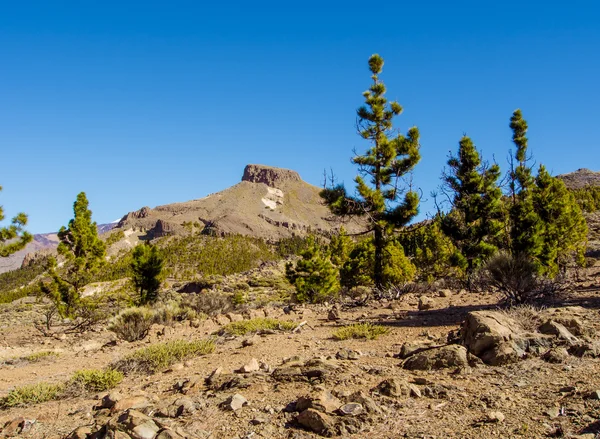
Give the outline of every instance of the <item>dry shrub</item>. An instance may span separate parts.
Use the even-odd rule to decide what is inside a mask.
[[[504,295],[504,301],[510,305],[527,303],[556,293],[561,287],[561,283],[557,280],[546,279],[538,276],[536,264],[530,259],[521,255],[515,256],[505,252],[500,252],[489,259],[478,275],[477,284],[480,289],[495,289]]]
[[[539,326],[543,323],[540,315],[544,308],[537,308],[531,305],[521,304],[523,305],[516,306],[498,311],[517,322],[522,329],[526,331],[536,331]]]
[[[143,339],[147,336],[151,326],[154,322],[155,316],[153,312],[147,308],[143,307],[133,307],[123,311],[116,316],[108,329],[116,333],[117,336],[121,339],[131,342]]]
[[[188,295],[183,299],[182,306],[193,310],[198,314],[204,314],[210,316],[214,316],[218,314],[225,314],[234,310],[234,306],[230,296],[217,292],[210,291],[193,295]]]

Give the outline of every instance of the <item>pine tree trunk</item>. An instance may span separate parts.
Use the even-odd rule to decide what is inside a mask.
[[[378,224],[375,226],[374,233],[375,256],[374,267],[374,282],[376,288],[381,288],[383,285],[383,252],[385,243],[382,228]]]

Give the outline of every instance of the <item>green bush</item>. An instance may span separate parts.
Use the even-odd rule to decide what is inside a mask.
[[[340,288],[338,277],[338,270],[332,263],[327,255],[325,255],[316,241],[312,240],[308,249],[302,253],[302,259],[297,262],[295,266],[291,263],[286,264],[286,276],[290,283],[295,286],[296,290],[295,299],[299,302],[320,303],[334,298],[338,295]]]
[[[389,329],[385,327],[368,323],[359,323],[347,326],[346,326],[334,331],[333,338],[337,340],[358,339],[365,339],[372,340],[382,335],[389,333]]]
[[[291,331],[297,327],[297,323],[289,321],[285,321],[269,318],[253,318],[255,319],[245,320],[237,322],[233,322],[223,327],[221,331],[226,334],[235,335],[245,335],[249,333],[254,333],[265,330],[274,330]]]
[[[197,356],[209,354],[213,352],[215,348],[215,343],[213,339],[192,341],[180,340],[176,340],[149,346],[138,350],[130,354],[118,361],[113,365],[113,369],[126,373],[134,372],[149,373],[153,373],[163,369],[177,362],[186,360]]]
[[[350,254],[348,259],[340,271],[341,281],[342,285],[348,288],[352,288],[358,286],[374,286],[374,265],[375,249],[372,240],[365,240],[356,245]],[[386,286],[401,284],[412,280],[415,276],[416,272],[416,268],[405,254],[401,245],[396,242],[390,241],[384,249],[383,258],[383,285]]]
[[[39,362],[45,359],[47,359],[51,357],[56,357],[59,355],[57,352],[51,351],[42,351],[34,353],[33,353],[23,358],[27,361],[30,362]]]
[[[155,315],[150,309],[141,307],[133,307],[124,310],[115,317],[107,329],[114,332],[120,339],[131,342],[143,339],[147,336],[151,326],[154,322]]]
[[[111,369],[105,370],[82,370],[75,372],[67,384],[65,391],[67,394],[75,396],[83,393],[102,392],[114,388],[125,378],[121,372]]]
[[[18,387],[10,391],[7,396],[0,400],[0,408],[22,407],[58,399],[63,395],[64,384],[54,384],[42,382],[37,384]]]

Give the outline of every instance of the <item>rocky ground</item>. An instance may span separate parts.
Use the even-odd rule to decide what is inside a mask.
[[[265,315],[304,324],[296,332],[272,331],[239,337],[218,335],[216,352],[178,364],[151,375],[129,374],[115,390],[29,406],[0,410],[0,437],[49,438],[305,438],[328,436],[350,438],[483,438],[600,437],[600,348],[597,341],[600,324],[600,283],[597,268],[580,277],[575,289],[537,309],[525,308],[510,312],[496,308],[500,296],[441,290],[424,295],[408,294],[396,300],[372,301],[363,306],[331,305],[297,307],[269,306],[238,314],[220,315],[197,324],[179,323],[172,327],[154,327],[146,340],[130,343],[119,341],[105,328],[80,334],[44,336],[30,323],[39,317],[40,304],[23,301],[2,307],[0,315],[0,398],[14,387],[41,382],[62,382],[78,369],[103,368],[140,347],[167,340],[204,338],[215,334],[229,321]],[[354,322],[368,322],[388,327],[390,332],[373,340],[336,340],[331,336],[338,328]],[[24,358],[43,350],[57,353],[34,363]]]

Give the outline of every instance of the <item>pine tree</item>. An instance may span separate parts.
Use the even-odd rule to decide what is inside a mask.
[[[44,292],[52,297],[61,315],[65,317],[72,317],[79,304],[81,289],[90,282],[104,262],[106,250],[104,242],[98,238],[96,222],[92,222],[92,213],[88,208],[88,202],[85,192],[80,192],[74,204],[74,217],[69,223],[67,228],[63,227],[59,230],[58,235],[60,242],[57,249],[59,254],[64,257],[65,263],[62,268],[58,268],[55,260],[50,260],[50,273],[52,277],[52,284],[42,286]]]
[[[329,252],[331,261],[334,265],[338,267],[342,267],[347,260],[351,251],[354,246],[352,239],[347,233],[344,227],[341,227],[339,233],[332,236],[329,245]]]
[[[136,246],[133,252],[133,258],[131,263],[131,267],[133,274],[132,278],[135,286],[138,290],[140,295],[139,302],[142,305],[155,302],[158,296],[158,292],[162,279],[162,272],[164,263],[164,259],[159,250],[155,245],[149,245],[141,244]]]
[[[0,228],[0,257],[6,257],[24,248],[33,238],[31,234],[23,230],[24,227],[27,223],[28,218],[26,214],[22,213],[18,213],[11,221],[11,225],[9,226]],[[0,206],[0,221],[3,221],[5,217],[2,206]],[[0,185],[0,191],[3,189]]]
[[[468,277],[486,259],[497,251],[503,227],[502,214],[502,193],[497,183],[501,171],[497,164],[488,167],[483,165],[479,154],[470,138],[464,135],[459,144],[458,156],[451,156],[448,163],[450,170],[443,178],[446,187],[453,196],[452,203],[452,211],[441,218],[441,229],[452,241],[458,250],[457,259],[461,268],[465,269]]]
[[[575,256],[581,260],[585,249],[585,242],[587,235],[587,224],[581,210],[574,196],[566,187],[562,180],[551,176],[544,166],[540,165],[536,179],[533,200],[536,212],[542,225],[542,249],[539,255],[539,261],[542,266],[541,271],[551,277],[555,276],[566,267],[567,262]]]
[[[383,287],[384,257],[384,249],[395,228],[404,227],[418,212],[419,197],[416,192],[409,189],[403,192],[399,187],[400,179],[412,170],[420,159],[419,146],[419,130],[415,127],[409,129],[407,136],[393,132],[393,118],[402,113],[402,108],[398,102],[388,102],[385,96],[386,88],[384,84],[379,78],[384,62],[380,56],[376,54],[370,57],[369,64],[373,82],[369,89],[363,93],[366,103],[357,110],[357,125],[360,136],[372,144],[364,155],[357,155],[352,160],[359,168],[359,174],[355,179],[358,197],[349,196],[344,186],[340,185],[322,190],[321,195],[334,214],[339,215],[364,216],[369,226],[368,232],[373,232],[375,250],[374,255],[374,284],[379,287]],[[364,177],[369,177],[369,182],[365,181]]]
[[[533,195],[535,180],[531,167],[527,164],[529,160],[527,156],[528,140],[526,136],[528,126],[522,115],[521,109],[517,109],[513,113],[510,124],[513,134],[513,141],[517,148],[515,154],[517,166],[510,171],[510,186],[512,203],[509,209],[510,231],[510,244],[511,252],[515,255],[522,255],[535,260],[541,255],[543,244],[542,231],[542,224],[534,206]]]
[[[339,289],[338,271],[329,258],[327,254],[324,254],[321,248],[314,238],[309,237],[307,249],[301,253],[302,258],[294,266],[291,262],[286,265],[286,276],[290,283],[296,287],[296,294],[295,298],[299,302],[319,303],[329,300],[333,297],[337,296]]]

